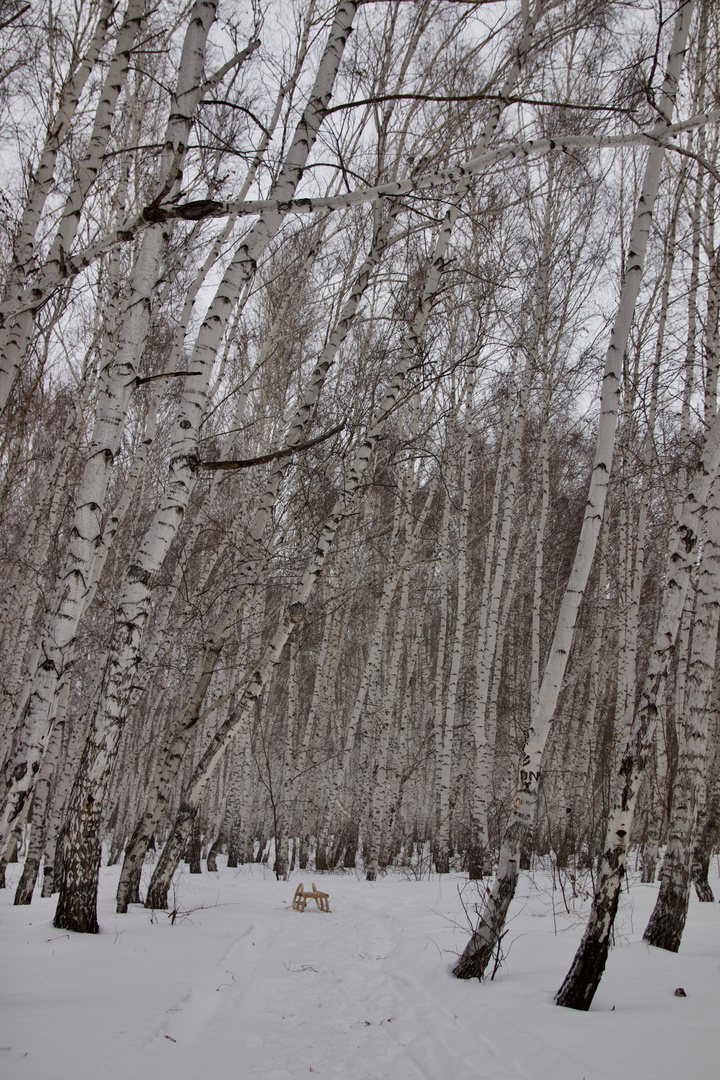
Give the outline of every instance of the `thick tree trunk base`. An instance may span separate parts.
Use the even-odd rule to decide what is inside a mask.
[[[38,875],[40,863],[40,859],[35,857],[27,856],[22,874],[18,883],[14,898],[14,906],[30,905]]]
[[[239,837],[231,835],[228,845],[227,856],[227,868],[237,869],[240,861],[241,861],[242,845]],[[249,861],[246,859],[242,859],[243,862]]]
[[[275,845],[275,853],[274,870],[275,876],[278,881],[282,880],[287,881],[288,877],[288,866],[285,841],[278,839]]]
[[[453,974],[460,979],[483,979],[493,954],[500,946],[508,910],[516,890],[518,878],[516,863],[512,862],[504,875],[498,876],[494,884],[492,893],[487,897],[480,921],[453,970]]]
[[[581,1011],[589,1010],[606,965],[614,922],[617,912],[624,871],[624,865],[607,875],[598,887],[587,927],[570,969],[556,997],[556,1004]]]
[[[698,900],[704,903],[710,903],[714,902],[714,895],[708,880],[709,866],[710,858],[703,856],[699,857],[695,856],[693,859],[692,870],[692,878]]]
[[[315,869],[319,872],[324,872],[328,870],[327,849],[327,843],[323,840],[319,839],[317,843],[315,858]]]
[[[667,872],[664,867],[661,885],[655,905],[643,936],[650,945],[673,952],[678,952],[686,922],[691,884],[689,868],[674,861],[673,865]]]
[[[335,836],[333,845],[327,857],[328,869],[333,871],[342,865],[346,846],[348,839],[347,829],[341,829]]]
[[[145,902],[145,907],[154,910],[166,910],[168,906],[168,894],[173,876],[181,860],[188,838],[192,831],[196,812],[188,807],[181,807],[172,830],[167,840],[157,864],[151,880]]]
[[[297,865],[300,870],[304,870],[307,869],[310,846],[310,842],[308,837],[298,838],[297,861]]]
[[[644,845],[642,853],[642,863],[641,882],[644,884],[654,883],[656,879],[658,854],[658,842],[651,840]]]
[[[213,844],[208,852],[207,859],[207,871],[210,873],[218,872],[217,857],[221,849],[221,845],[217,842]]]
[[[190,874],[198,875],[202,873],[201,858],[201,840],[199,828],[194,828],[188,847],[188,860]]]
[[[141,819],[134,831],[126,848],[123,864],[118,884],[116,896],[117,905],[116,909],[117,913],[126,913],[129,905],[139,903],[139,889],[144,861],[151,844],[154,849],[154,838],[150,837],[149,842],[143,828],[143,819]]]
[[[98,813],[78,812],[69,818],[63,844],[63,871],[57,908],[53,922],[55,928],[82,933],[98,933],[97,908],[98,879],[101,859],[101,846],[98,833],[100,821]]]
[[[522,844],[521,848],[519,868],[522,871],[529,871],[532,867],[533,846],[529,840]]]
[[[344,869],[355,869],[357,862],[358,834],[358,830],[351,828],[348,835],[347,841],[344,848],[343,861],[342,859]]]
[[[116,909],[117,913],[126,913],[130,904],[136,904],[140,903],[139,892],[142,870],[142,865],[137,868],[133,867],[131,873],[124,877],[122,875],[118,885]]]
[[[113,836],[113,840],[109,851],[107,865],[112,866],[117,865],[124,850],[126,837],[121,837]]]

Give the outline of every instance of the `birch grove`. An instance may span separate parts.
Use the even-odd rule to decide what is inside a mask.
[[[720,12],[709,0],[679,0],[661,13],[607,0],[418,1],[286,0],[47,4],[9,2],[0,60],[0,252],[0,539],[5,587],[0,595],[0,726],[3,731],[0,872],[19,849],[25,861],[14,903],[58,892],[55,927],[96,934],[99,867],[119,863],[118,907],[166,908],[178,863],[209,874],[255,859],[270,862],[279,881],[298,871],[352,870],[372,882],[393,871],[467,876],[484,898],[454,975],[480,979],[498,963],[521,872],[536,865],[592,881],[588,928],[556,1002],[587,1010],[608,960],[615,914],[631,851],[659,890],[646,941],[678,951],[693,885],[708,900],[707,865],[720,840],[718,669],[720,258],[716,234],[720,73]]]

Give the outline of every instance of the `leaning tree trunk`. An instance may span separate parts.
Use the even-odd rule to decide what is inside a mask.
[[[717,768],[713,784],[708,794],[704,820],[697,837],[693,851],[691,868],[693,884],[699,901],[713,903],[714,897],[708,879],[709,864],[712,852],[720,840],[720,768]]]
[[[30,836],[23,871],[17,886],[14,901],[14,905],[30,905],[45,845],[48,813],[53,776],[59,761],[64,723],[58,723],[53,730],[32,801],[30,824]]]
[[[98,557],[107,494],[131,396],[137,384],[137,371],[149,327],[150,303],[163,250],[168,242],[164,230],[157,226],[148,230],[143,238],[120,331],[120,340],[107,381],[99,397],[91,444],[77,494],[70,543],[56,583],[55,596],[43,630],[37,661],[28,681],[30,689],[18,718],[22,731],[0,817],[0,850],[32,793],[57,706],[57,698],[63,684],[67,659],[73,648],[79,622],[94,591],[96,561]],[[180,180],[179,166],[198,96],[205,36],[214,17],[214,3],[197,3],[203,18],[192,18],[186,39],[162,159],[162,178],[172,186]],[[191,108],[185,113],[188,94]]]
[[[543,753],[550,730],[571,648],[580,604],[587,584],[601,527],[612,462],[618,410],[623,358],[638,296],[664,154],[663,148],[649,150],[642,192],[635,216],[620,301],[606,357],[596,451],[583,523],[569,580],[563,595],[554,636],[539,695],[538,709],[532,719],[520,766],[517,791],[511,807],[510,819],[503,839],[495,882],[488,896],[478,925],[453,971],[458,978],[482,978],[503,931],[509,907],[517,886],[520,854],[534,827]],[[694,0],[685,0],[678,14],[662,94],[659,101],[661,118],[655,131],[660,135],[670,124],[694,4]]]
[[[702,517],[710,488],[720,469],[720,422],[715,418],[691,487],[673,531],[667,561],[667,583],[647,675],[635,716],[632,735],[622,757],[617,800],[610,815],[591,914],[584,935],[569,972],[556,998],[558,1004],[583,1010],[589,1008],[605,967],[615,915],[624,878],[628,847],[635,807],[661,704],[692,571],[697,557]]]
[[[712,715],[709,699],[714,678],[720,602],[720,483],[715,479],[706,516],[706,534],[698,580],[696,613],[693,625],[691,652],[687,679],[689,684],[685,716],[677,718],[679,749],[669,822],[667,844],[661,872],[661,882],[655,906],[643,937],[650,944],[675,952],[679,949],[687,914],[691,885],[691,859],[698,822],[699,801],[702,792],[703,770],[707,754],[709,721]]]
[[[155,832],[189,742],[202,718],[202,708],[206,693],[248,587],[255,581],[268,556],[262,542],[290,461],[288,456],[274,468],[266,484],[246,536],[240,571],[235,581],[231,600],[221,612],[208,636],[192,685],[186,695],[186,703],[173,728],[174,736],[168,740],[167,752],[159,763],[156,777],[151,785],[148,807],[133,836],[118,887],[118,912],[124,912],[136,891],[140,871],[149,839]],[[312,417],[328,374],[353,324],[361,302],[387,244],[398,208],[393,208],[388,216],[377,228],[370,251],[360,269],[328,343],[322,353],[287,430],[284,442],[286,449],[299,445]]]
[[[63,265],[76,237],[86,197],[100,170],[111,135],[112,121],[121,91],[126,81],[130,65],[130,55],[147,13],[146,0],[129,0],[124,19],[99,97],[91,133],[84,158],[78,167],[75,182],[67,197],[58,228],[43,268],[43,272],[62,276]],[[39,289],[35,304],[27,306],[15,320],[4,359],[10,383],[23,365],[34,327],[36,313],[46,298]]]
[[[58,90],[57,98],[59,107],[50,124],[37,167],[31,179],[28,197],[19,227],[11,265],[3,296],[3,307],[10,307],[20,301],[32,270],[36,247],[36,233],[53,184],[59,151],[65,140],[84,88],[94,69],[106,40],[114,6],[111,0],[104,0],[99,12],[97,24],[86,55]],[[23,320],[25,316],[21,314],[18,318],[11,318],[0,332],[0,413],[5,408],[25,353]]]
[[[188,378],[171,439],[171,457],[165,496],[129,570],[118,607],[118,626],[105,679],[105,692],[95,718],[92,744],[88,748],[85,776],[77,788],[71,811],[74,821],[70,843],[72,861],[94,868],[97,860],[83,849],[97,844],[97,827],[88,819],[87,804],[91,798],[92,816],[101,815],[108,780],[112,769],[150,608],[153,580],[162,566],[184,516],[196,477],[198,432],[205,414],[209,378],[230,315],[244,287],[254,275],[257,263],[284,221],[284,212],[278,208],[261,216],[245,238],[226,273],[197,336],[191,362],[191,370],[200,370]],[[282,202],[293,197],[324,117],[357,6],[352,0],[344,0],[338,6],[311,95],[299,123],[280,176],[273,187],[272,197]],[[71,900],[62,889],[55,926],[72,930]],[[97,875],[86,886],[87,897],[97,892]],[[85,926],[89,919],[81,914],[79,921]]]

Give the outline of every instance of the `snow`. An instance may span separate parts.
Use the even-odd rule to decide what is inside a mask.
[[[467,908],[477,902],[477,889],[460,875],[431,876],[419,881],[395,871],[370,884],[358,875],[316,875],[296,872],[289,882],[277,882],[266,866],[253,866],[198,876],[182,871],[175,888],[176,919],[135,906],[125,917],[114,914],[114,896],[118,867],[102,868],[99,906],[100,936],[68,935],[52,928],[55,900],[35,899],[31,907],[11,906],[20,867],[8,868],[8,888],[0,893],[0,1075],[5,1080],[107,1080],[149,1075],[155,1080],[327,1080],[611,1080],[658,1080],[718,1076],[717,1018],[720,1013],[720,907],[693,899],[679,955],[645,946],[641,938],[657,889],[634,881],[623,897],[607,971],[589,1014],[558,1008],[552,1003],[581,935],[587,900],[573,900],[566,880],[567,912],[561,892],[542,869],[523,877],[505,940],[507,960],[492,982],[457,982],[448,970],[467,939]],[[331,914],[319,913],[312,902],[303,914],[290,908],[299,881],[330,893]],[[675,997],[675,988],[684,987],[688,997]]]

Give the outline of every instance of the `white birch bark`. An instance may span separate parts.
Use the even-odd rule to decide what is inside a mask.
[[[38,605],[42,595],[43,578],[42,573],[52,541],[57,532],[67,497],[67,478],[72,458],[84,434],[83,413],[95,381],[88,376],[80,392],[78,405],[68,413],[64,430],[50,467],[44,493],[38,500],[27,526],[21,550],[28,553],[27,562],[18,564],[16,571],[7,582],[7,591],[4,597],[2,640],[4,680],[11,694],[19,687],[23,666],[29,646]],[[17,698],[9,697],[8,711],[17,706]]]
[[[717,396],[718,374],[720,370],[720,247],[712,256],[709,276],[706,315],[706,332],[704,346],[705,373],[704,386],[704,414],[706,424],[710,421],[717,410]]]
[[[520,563],[529,537],[535,509],[534,500],[531,500],[520,526],[507,577],[507,586],[499,615],[492,677],[485,711],[483,779],[488,793],[488,803],[485,809],[485,822],[488,818],[489,802],[495,791],[493,780],[497,740],[497,719],[499,695],[503,680],[503,660],[507,632],[510,627],[510,616],[517,586],[520,576]]]
[[[63,724],[56,724],[49,742],[33,797],[30,813],[30,835],[23,872],[18,883],[14,899],[14,905],[30,905],[45,845],[47,812],[50,798],[53,778],[59,760],[62,742]]]
[[[548,281],[549,203],[548,199],[544,234],[544,247],[539,265],[533,328],[517,404],[513,412],[513,434],[507,470],[502,479],[503,495],[503,509],[497,541],[497,550],[485,618],[477,646],[475,715],[473,723],[476,750],[474,803],[470,859],[470,877],[475,878],[489,872],[487,813],[490,801],[492,773],[486,766],[485,758],[488,753],[488,733],[486,729],[486,713],[493,667],[496,655],[501,598],[505,585],[512,523],[516,508],[516,494],[521,458],[524,429],[530,394],[537,361],[537,350],[547,302]]]
[[[394,801],[393,818],[397,828],[401,828],[404,793],[408,780],[418,772],[420,762],[427,756],[428,749],[420,733],[422,729],[422,706],[418,705],[416,690],[420,677],[418,661],[423,639],[423,620],[416,617],[412,644],[409,651],[407,660],[404,691],[398,714],[396,745],[396,755],[394,763],[393,790],[392,797]],[[419,713],[415,731],[409,730],[412,726],[412,719]],[[423,604],[421,599],[416,610],[422,610]]]
[[[683,398],[681,417],[681,438],[683,447],[689,447],[691,403],[695,380],[695,374],[701,235],[701,217],[705,168],[698,160],[696,171],[694,197],[691,211],[692,243],[690,277],[687,299],[687,324]],[[708,22],[708,4],[700,6],[696,44],[697,54],[692,92],[693,104],[703,100],[706,90],[706,53]],[[698,142],[697,151],[701,158],[705,157],[704,128],[698,130]]]
[[[346,724],[342,752],[332,781],[332,792],[326,812],[326,822],[328,829],[340,828],[342,816],[347,817],[349,813],[348,785],[353,754],[369,691],[379,683],[382,660],[387,627],[398,586],[404,579],[411,562],[422,526],[425,521],[435,495],[436,483],[432,483],[415,527],[406,537],[397,554],[393,550],[401,522],[402,499],[396,499],[389,571],[386,575],[372,638],[355,700]]]
[[[445,701],[444,725],[442,731],[439,761],[438,831],[436,838],[436,867],[438,872],[447,873],[449,869],[451,830],[451,816],[450,795],[452,754],[456,720],[458,688],[464,647],[467,601],[467,548],[473,457],[473,396],[475,380],[475,371],[473,367],[467,373],[463,424],[464,430],[462,469],[461,473],[462,495],[458,525],[457,586],[457,605],[455,627],[450,669]]]
[[[73,254],[65,263],[62,279],[49,273],[40,275],[32,290],[26,290],[19,302],[0,306],[0,320],[14,319],[29,306],[36,306],[38,290],[44,295],[73,278],[114,248],[135,238],[154,224],[178,220],[203,220],[211,217],[252,216],[279,209],[286,213],[310,213],[347,208],[388,198],[400,197],[416,191],[429,190],[471,181],[474,176],[502,162],[524,161],[556,152],[573,154],[578,149],[620,149],[629,147],[666,145],[679,134],[720,120],[720,108],[708,110],[667,126],[659,135],[655,130],[625,135],[569,135],[511,143],[479,155],[440,173],[426,173],[412,178],[360,189],[345,194],[294,199],[282,202],[276,199],[220,202],[212,200],[145,208],[141,216],[123,223],[122,227]]]
[[[577,819],[585,794],[593,791],[595,760],[593,749],[596,745],[597,717],[602,700],[601,676],[606,669],[604,661],[604,635],[608,604],[608,577],[607,557],[610,527],[610,514],[606,511],[600,542],[596,611],[592,642],[586,706],[581,708],[579,730],[574,734],[576,745],[569,755],[569,794],[565,808],[568,819],[566,823],[569,837],[574,841],[577,836]],[[577,843],[565,843],[565,849],[577,851]]]
[[[19,230],[9,277],[3,296],[3,307],[11,306],[20,300],[31,272],[38,226],[53,184],[58,153],[68,134],[68,130],[76,112],[81,94],[97,62],[106,39],[113,6],[112,0],[103,0],[94,32],[86,54],[76,69],[71,72],[59,92],[60,105],[49,127],[38,165],[34,174]],[[0,329],[0,412],[5,410],[25,349],[17,345],[16,336],[23,313],[16,319],[8,319]]]
[[[10,769],[0,825],[0,845],[4,840],[31,792],[47,738],[53,722],[57,694],[79,622],[92,587],[98,540],[102,533],[102,518],[114,459],[117,452],[130,396],[136,384],[138,363],[147,332],[150,300],[165,239],[160,228],[148,231],[141,248],[123,323],[118,350],[98,405],[90,450],[78,491],[71,540],[42,637],[38,663],[30,678],[31,690],[19,719],[23,729],[22,743]],[[191,18],[183,50],[163,156],[163,173],[178,176],[178,165],[197,103],[206,38],[215,13],[215,3],[200,3]]]
[[[61,732],[63,747],[61,751],[60,763],[51,798],[46,813],[42,891],[41,896],[47,899],[57,888],[56,877],[58,840],[60,833],[65,806],[86,732],[82,721],[76,723],[74,729],[69,732],[67,719],[69,691],[70,687],[67,681],[61,690],[57,713],[57,728]]]
[[[705,903],[713,903],[714,897],[708,879],[709,865],[712,853],[720,837],[720,774],[719,761],[716,754],[713,771],[709,769],[708,787],[702,824],[695,843],[692,856],[692,877],[698,900]]]
[[[540,507],[536,538],[532,612],[530,693],[531,707],[534,711],[538,708],[539,698],[541,651],[541,628],[543,593],[543,579],[545,552],[545,538],[548,518],[550,498],[549,445],[549,427],[546,406],[544,413],[540,439],[539,463]]]
[[[443,485],[443,509],[438,542],[440,561],[440,607],[435,669],[434,706],[434,728],[435,736],[437,828],[441,828],[441,812],[440,801],[442,797],[443,730],[445,714],[445,677],[448,625],[448,617],[450,582],[450,566],[449,533],[451,504],[449,496]],[[449,872],[442,868],[442,857],[438,851],[436,866],[440,865],[438,872]]]
[[[623,359],[641,281],[654,207],[659,186],[664,150],[658,147],[649,151],[641,193],[633,224],[620,300],[606,357],[596,449],[586,508],[573,566],[562,599],[552,643],[539,694],[539,707],[531,722],[519,772],[517,791],[502,844],[498,869],[492,892],[488,897],[478,926],[453,970],[456,976],[464,978],[482,977],[501,933],[518,880],[520,847],[534,824],[543,752],[554,714],[573,639],[576,620],[589,575],[602,522],[608,483],[611,472]],[[661,134],[670,125],[695,0],[685,0],[678,10],[662,92],[658,100],[660,118],[656,130]]]
[[[477,154],[459,165],[440,172],[425,173],[401,180],[331,196],[300,198],[281,204],[287,213],[316,213],[320,211],[343,209],[387,198],[404,196],[416,191],[429,190],[465,182],[473,176],[499,164],[525,161],[553,153],[573,153],[579,149],[620,149],[640,146],[665,147],[679,134],[711,124],[720,119],[720,107],[697,113],[683,120],[666,125],[661,131],[654,130],[625,135],[560,135],[546,139],[534,139],[504,144],[496,149]],[[205,202],[158,207],[153,216],[155,221],[196,220],[209,217],[223,217],[233,213],[244,216],[253,216],[278,207],[278,201],[270,198],[249,201]],[[84,269],[120,240],[115,234],[76,254],[69,271],[77,273]],[[122,231],[129,236],[136,236],[146,222],[129,222]],[[57,284],[55,278],[41,284],[46,289]],[[8,314],[15,315],[20,308],[9,309]]]
[[[335,674],[340,669],[342,641],[346,635],[349,616],[348,605],[328,611],[319,654],[312,697],[295,770],[294,783],[300,783],[302,792],[297,815],[299,838],[305,860],[309,852],[312,824],[314,818],[316,839],[320,834],[319,815],[326,802],[322,794],[327,785],[323,778],[322,758],[326,756],[330,748],[324,738],[331,719]],[[338,570],[337,579],[350,593],[357,585],[360,563],[351,559],[351,541],[346,533],[339,539],[337,560]],[[328,602],[334,603],[329,593]]]
[[[171,457],[165,497],[129,571],[118,607],[117,624],[121,628],[111,649],[111,662],[105,678],[104,700],[95,723],[97,748],[87,785],[89,790],[100,790],[116,745],[129,689],[139,657],[145,626],[149,614],[153,578],[160,568],[182,521],[195,480],[198,462],[197,445],[198,430],[205,411],[207,386],[228,319],[242,289],[254,273],[257,262],[282,223],[284,214],[276,212],[260,219],[243,243],[229,268],[198,334],[190,364],[190,371],[200,370],[202,374],[189,376],[171,439]],[[277,198],[290,198],[298,184],[324,115],[356,7],[353,2],[339,4],[312,94],[296,132],[281,175],[274,187]]]
[[[125,707],[126,711],[134,708],[152,676],[154,662],[167,634],[168,623],[175,609],[185,570],[185,559],[179,559],[173,571],[172,579],[155,609],[151,634],[144,641],[144,648],[133,678],[133,685]],[[282,304],[255,363],[242,384],[238,392],[234,418],[230,432],[224,441],[219,456],[219,461],[227,461],[231,455],[237,437],[236,432],[241,428],[246,404],[256,376],[262,369],[275,343],[276,336],[294,299],[294,293],[291,289]],[[222,473],[217,471],[200,511],[190,529],[184,547],[189,554],[193,553],[207,521],[212,517],[219,492]],[[196,591],[199,595],[207,583],[210,575],[232,545],[242,545],[244,538],[231,528],[214,561],[209,561],[198,583]],[[185,333],[191,314],[192,303],[186,302],[176,336],[171,360],[167,368],[173,370],[179,359]],[[218,251],[219,238],[190,290],[188,301],[195,297],[213,264]],[[317,253],[316,247],[309,254],[303,270],[309,269]],[[237,519],[242,520],[242,512]]]
[[[389,809],[388,771],[390,743],[398,701],[398,684],[410,603],[411,565],[412,552],[409,558],[405,559],[401,579],[400,597],[397,609],[392,648],[382,689],[382,706],[379,721],[380,731],[375,759],[368,825],[369,831],[369,860],[366,869],[366,879],[371,881],[377,879],[380,856],[390,846],[392,822]],[[405,515],[405,535],[413,545],[421,533],[430,508],[430,500],[426,499],[416,526],[411,535],[409,513]],[[412,499],[412,479],[409,475],[405,493],[405,504],[409,509]]]
[[[61,276],[66,254],[70,251],[76,235],[86,197],[99,172],[111,133],[111,126],[117,103],[128,73],[131,52],[146,14],[146,0],[129,0],[125,15],[99,98],[92,130],[84,158],[78,167],[77,176],[65,203],[59,225],[44,267],[45,272],[55,276]],[[0,362],[0,409],[6,400],[5,383],[12,384],[24,360],[34,325],[36,311],[27,306],[12,326],[12,333],[2,351]]]
[[[635,713],[633,728],[621,762],[617,797],[609,818],[592,910],[582,941],[567,977],[557,996],[558,1004],[585,1010],[589,1007],[605,966],[611,932],[624,876],[631,829],[639,790],[656,725],[687,595],[691,575],[696,562],[702,524],[710,488],[720,471],[720,424],[715,417],[687,496],[679,512],[672,532],[667,562],[666,583],[653,648],[641,697]]]
[[[388,417],[396,407],[406,375],[429,314],[432,302],[440,283],[443,257],[459,205],[449,212],[437,242],[433,261],[412,326],[404,342],[398,367],[379,408],[372,426],[357,451],[349,471],[344,490],[323,527],[312,559],[292,597],[282,621],[265,651],[261,661],[243,692],[237,709],[214,737],[195,771],[192,783],[185,792],[180,811],[153,878],[146,903],[149,907],[165,907],[170,882],[183,848],[187,831],[192,825],[204,788],[235,732],[247,722],[259,697],[278,662],[285,644],[298,621],[302,620],[305,604],[322,569],[342,521],[352,509],[365,472]]]
[[[676,727],[678,742],[678,759],[669,818],[667,843],[661,871],[659,893],[644,935],[650,944],[675,952],[679,949],[687,913],[691,885],[691,858],[698,829],[704,771],[712,713],[709,700],[715,672],[718,620],[720,609],[720,482],[716,478],[711,488],[705,519],[705,534],[696,592],[696,603],[687,675],[688,686],[682,713],[676,713]]]
[[[161,772],[151,786],[150,802],[155,811],[147,811],[134,839],[132,850],[128,852],[118,888],[118,911],[127,910],[127,896],[135,893],[129,882],[136,880],[147,843],[159,824],[159,817],[193,732],[199,722],[206,692],[248,587],[257,580],[268,556],[262,544],[289,462],[287,458],[275,466],[266,483],[243,544],[241,564],[236,574],[232,596],[217,618],[206,640],[193,682],[186,696],[186,703],[175,723],[175,735]],[[329,371],[353,323],[361,301],[388,241],[395,215],[392,211],[375,233],[371,249],[358,274],[337,324],[322,353],[288,427],[284,441],[285,448],[299,445],[313,413]]]
[[[471,182],[469,177],[459,185],[436,242],[431,267],[425,280],[423,292],[413,323],[403,345],[398,367],[373,424],[357,453],[350,469],[344,492],[322,530],[315,555],[293,597],[282,622],[265,652],[261,663],[242,694],[236,715],[219,730],[199,764],[192,784],[186,792],[173,830],[157,867],[146,902],[147,906],[164,907],[170,882],[185,841],[186,831],[194,819],[202,792],[235,730],[245,723],[274,668],[284,645],[302,613],[303,607],[321,571],[338,529],[354,498],[390,411],[394,409],[440,284],[446,251],[462,200]],[[539,12],[526,13],[524,34],[514,63],[502,89],[501,99],[494,107],[477,148],[478,153],[486,146],[496,129],[505,99],[516,82],[528,51]]]

